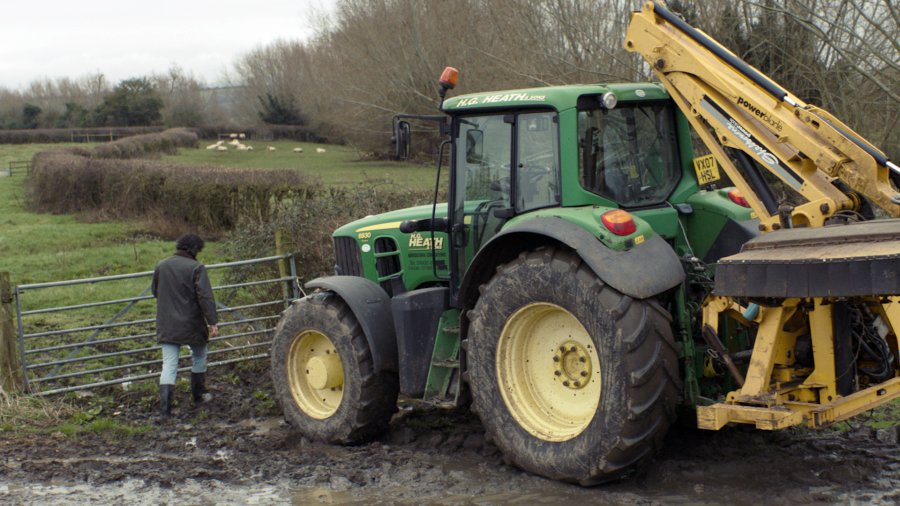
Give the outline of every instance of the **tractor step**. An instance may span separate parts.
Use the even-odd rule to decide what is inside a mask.
[[[459,372],[460,364],[459,359],[460,341],[459,337],[458,310],[452,309],[445,312],[440,319],[433,349],[431,362],[424,393],[424,399],[431,401],[449,401],[455,404],[459,393]]]
[[[455,368],[459,368],[459,363],[457,359],[456,361],[450,360],[445,361],[436,361],[431,364],[435,367],[448,368],[452,369]]]

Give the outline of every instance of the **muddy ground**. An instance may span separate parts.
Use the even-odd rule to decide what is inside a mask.
[[[768,433],[737,428],[711,433],[676,426],[669,434],[664,450],[648,467],[629,480],[590,489],[546,480],[505,465],[499,451],[485,439],[478,419],[464,410],[401,411],[394,419],[390,433],[375,443],[352,447],[339,447],[310,442],[291,432],[273,409],[264,372],[243,372],[238,385],[213,371],[209,372],[218,398],[204,407],[195,409],[187,404],[187,388],[182,384],[179,393],[182,400],[171,423],[129,437],[115,431],[84,432],[72,437],[58,433],[35,435],[0,433],[0,503],[29,504],[457,504],[675,504],[900,503],[900,427],[874,430],[857,422],[846,431],[787,431]],[[117,393],[114,416],[129,423],[150,424],[147,393]],[[83,403],[100,402],[88,396]]]

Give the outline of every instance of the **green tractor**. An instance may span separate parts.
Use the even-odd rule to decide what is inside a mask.
[[[728,388],[728,376],[701,386],[708,359],[694,349],[691,318],[710,286],[707,265],[735,252],[757,233],[750,207],[734,188],[715,188],[718,177],[714,166],[695,164],[689,125],[660,84],[566,86],[473,94],[442,100],[443,116],[421,118],[439,122],[450,155],[449,203],[403,209],[354,221],[333,232],[337,275],[308,282],[312,293],[290,306],[278,326],[272,353],[273,380],[287,420],[306,437],[333,443],[360,443],[382,435],[396,409],[398,396],[446,406],[470,401],[494,443],[519,467],[550,478],[593,484],[625,476],[658,450],[679,406],[696,406],[706,387],[712,396]],[[410,125],[405,116],[394,120],[398,153],[408,152]],[[454,79],[442,77],[442,98]]]
[[[457,75],[449,67],[441,79],[441,116],[416,117],[438,123],[449,162],[449,202],[385,213],[346,224],[334,233],[338,275],[308,282],[313,293],[290,306],[277,327],[271,357],[276,392],[288,421],[308,438],[349,444],[374,439],[386,429],[400,396],[442,406],[472,403],[489,437],[515,466],[554,479],[593,485],[625,476],[652,457],[677,415],[711,431],[739,422],[769,431],[794,426],[823,427],[900,398],[900,219],[877,219],[873,207],[886,216],[900,218],[900,166],[829,113],[794,96],[653,0],[631,17],[624,48],[641,54],[661,83],[576,85],[470,94],[444,100]],[[398,155],[409,153],[410,115],[393,121]],[[694,158],[693,135],[711,152]]]

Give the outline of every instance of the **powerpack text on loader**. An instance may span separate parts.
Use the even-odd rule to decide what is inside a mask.
[[[900,171],[884,154],[827,112],[797,98],[656,2],[648,2],[631,20],[624,47],[643,56],[662,83],[576,85],[445,96],[457,79],[451,68],[441,78],[441,115],[416,118],[438,122],[450,160],[449,202],[391,212],[349,223],[333,233],[338,275],[308,282],[312,293],[291,305],[278,325],[271,355],[274,385],[287,420],[306,437],[337,443],[363,442],[381,435],[395,410],[398,396],[454,406],[469,397],[491,440],[520,468],[555,479],[591,484],[626,476],[657,450],[676,415],[695,414],[699,428],[717,430],[730,423],[752,424],[761,429],[829,425],[899,397],[900,271]],[[398,154],[408,153],[411,115],[394,119]],[[694,131],[712,154],[694,157],[690,131]]]

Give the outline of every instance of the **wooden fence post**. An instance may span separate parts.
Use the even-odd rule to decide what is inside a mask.
[[[20,391],[22,387],[21,376],[17,351],[17,335],[12,321],[13,313],[11,308],[13,299],[9,273],[0,271],[0,388],[7,392]]]
[[[276,255],[281,255],[285,254],[284,239],[284,229],[278,228],[275,232],[275,243]],[[289,272],[286,259],[280,259],[277,261],[279,273],[279,277],[283,278],[287,277]],[[283,298],[286,302],[290,297],[291,293],[290,286],[290,281],[282,283]]]

